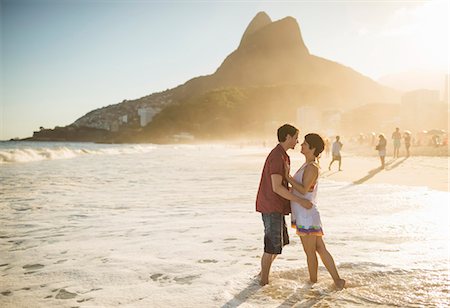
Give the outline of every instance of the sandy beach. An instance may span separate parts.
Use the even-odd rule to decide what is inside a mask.
[[[375,156],[355,156],[350,153],[343,153],[342,162],[342,171],[338,172],[338,162],[334,162],[330,172],[328,166],[330,159],[325,157],[321,159],[322,171],[321,177],[331,180],[342,182],[347,182],[355,184],[367,184],[380,183],[397,185],[418,186],[424,186],[432,189],[444,191],[449,191],[449,175],[448,173],[449,157],[432,157],[433,161],[440,160],[439,165],[429,163],[430,157],[423,156],[415,157],[401,157],[397,159],[390,157],[386,157],[386,168],[381,170],[379,158]]]

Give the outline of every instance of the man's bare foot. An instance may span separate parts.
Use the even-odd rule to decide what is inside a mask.
[[[344,279],[340,279],[337,281],[335,281],[335,285],[338,290],[342,290],[345,286],[346,282]]]
[[[270,282],[266,281],[260,280],[260,284],[259,282],[260,286],[264,286],[268,284]]]

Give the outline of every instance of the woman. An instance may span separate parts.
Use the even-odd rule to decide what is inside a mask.
[[[379,137],[379,141],[376,147],[376,150],[378,150],[379,155],[381,163],[381,169],[383,169],[385,168],[385,164],[386,148],[387,141],[383,134],[380,134]]]
[[[324,141],[318,134],[307,134],[301,146],[301,152],[305,157],[306,161],[293,177],[290,176],[288,171],[286,177],[289,183],[293,186],[294,194],[301,196],[311,201],[313,205],[312,209],[307,209],[296,203],[291,201],[292,223],[292,227],[297,229],[297,233],[300,237],[307,259],[308,268],[311,282],[313,283],[317,282],[318,267],[317,252],[321,258],[323,263],[332,277],[337,288],[342,289],[345,285],[345,280],[340,278],[333,259],[331,255],[326,248],[322,238],[323,234],[320,216],[316,206],[317,183],[319,172],[318,157],[324,149]]]

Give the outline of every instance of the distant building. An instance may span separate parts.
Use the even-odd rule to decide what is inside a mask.
[[[325,135],[328,136],[336,135],[341,129],[342,116],[340,111],[336,110],[327,110],[322,113],[322,130]]]
[[[128,123],[128,115],[124,115],[119,117],[119,122],[123,124],[124,123]]]
[[[444,93],[443,98],[443,102],[447,104],[449,103],[449,94],[448,90],[449,86],[449,75],[447,74],[445,78]]]
[[[317,108],[309,106],[303,106],[297,109],[297,122],[298,128],[300,128],[302,132],[308,131],[309,132],[315,131],[319,131],[322,125],[322,112],[317,109]]]
[[[138,114],[140,118],[140,126],[143,127],[145,126],[152,121],[153,117],[160,111],[152,107],[147,107],[145,108],[139,108],[138,110]]]
[[[403,95],[401,100],[403,105],[405,103],[408,104],[417,104],[430,103],[434,103],[439,102],[439,91],[435,90],[419,89],[421,90],[418,90],[407,92]]]
[[[400,114],[401,124],[404,129],[411,129],[416,131],[421,130],[426,130],[432,128],[438,128],[447,127],[446,122],[446,117],[448,113],[448,108],[446,108],[446,104],[441,103],[439,97],[439,91],[422,89],[405,93],[402,97],[401,103]]]
[[[312,132],[318,132],[323,133],[327,135],[333,135],[340,131],[341,127],[342,116],[340,111],[336,110],[327,110],[323,111],[315,107],[309,106],[303,106],[297,109],[297,115],[296,119],[298,127],[305,133]]]
[[[109,130],[112,132],[118,132],[119,130],[119,126],[120,126],[118,121],[115,121],[111,122],[109,126]]]

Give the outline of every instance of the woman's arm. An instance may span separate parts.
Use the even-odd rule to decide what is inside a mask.
[[[304,195],[305,194],[309,191],[316,181],[318,177],[318,167],[312,164],[309,164],[305,169],[305,171],[303,175],[303,184],[300,183],[296,181],[293,177],[289,175],[286,177],[288,181],[293,187],[294,189]]]

